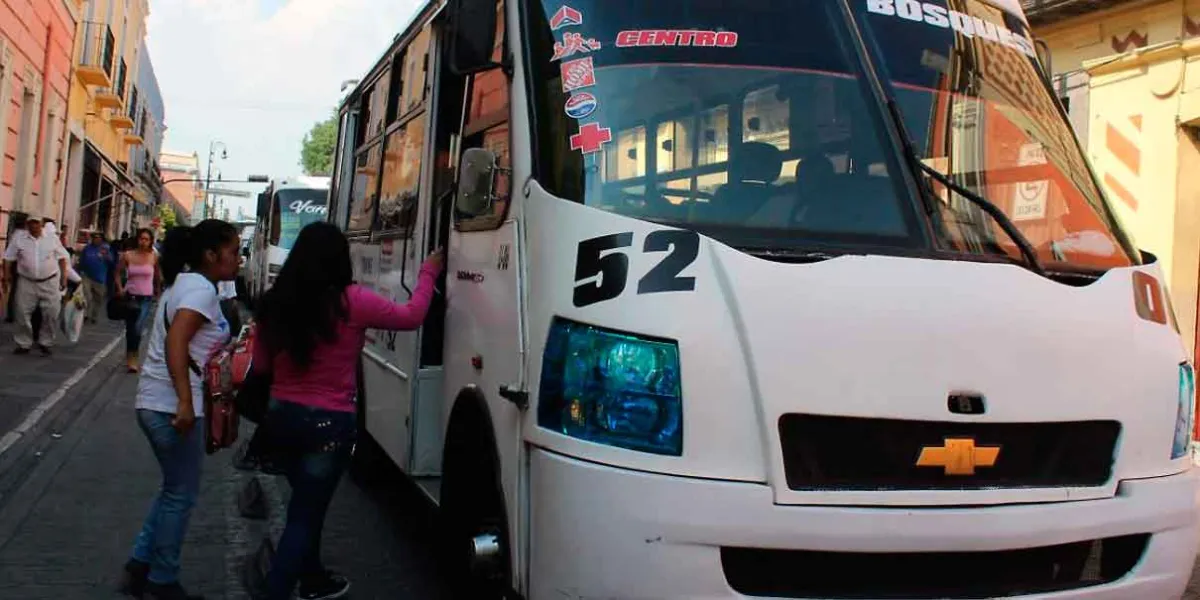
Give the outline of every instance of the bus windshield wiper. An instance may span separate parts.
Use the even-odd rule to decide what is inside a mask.
[[[892,97],[886,97],[886,104],[891,115],[900,131],[900,144],[906,159],[914,166],[949,189],[977,206],[990,216],[1011,239],[1019,249],[1026,261],[1024,265],[1031,271],[1042,276],[1048,276],[1032,245],[1003,211],[991,201],[952,180],[946,175],[923,162],[913,148],[897,105]],[[924,192],[928,193],[931,198],[936,196],[926,183],[918,182]]]

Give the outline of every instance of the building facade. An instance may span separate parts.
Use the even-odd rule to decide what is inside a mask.
[[[203,187],[201,181],[199,154],[164,151],[160,153],[159,163],[163,181],[164,199],[174,209],[178,224],[192,224],[195,219],[202,216]]]
[[[128,162],[138,193],[135,197],[145,198],[144,202],[134,202],[136,227],[158,228],[158,208],[163,198],[163,178],[158,165],[165,129],[165,106],[148,50],[143,43],[135,88],[131,93],[130,103],[134,107],[135,123],[132,135],[141,141],[130,144]]]
[[[1194,357],[1197,350],[1198,283],[1200,279],[1200,176],[1200,74],[1200,64],[1194,61],[1200,53],[1200,3],[1193,0],[1030,0],[1023,3],[1036,36],[1047,44],[1053,85],[1115,209],[1142,249],[1157,255],[1167,276],[1178,324]]]
[[[63,143],[72,68],[72,48],[84,0],[7,0],[0,3],[0,248],[10,233],[13,213],[37,213],[54,217],[60,217],[63,203]]]
[[[145,145],[145,137],[137,129],[142,107],[139,73],[145,51],[146,21],[150,9],[148,0],[87,0],[83,9],[83,18],[77,30],[74,48],[74,75],[71,81],[69,119],[67,197],[71,204],[67,211],[82,230],[97,230],[116,237],[137,227],[137,215],[149,215],[153,209],[153,198],[146,188],[137,185],[131,163],[131,150]]]

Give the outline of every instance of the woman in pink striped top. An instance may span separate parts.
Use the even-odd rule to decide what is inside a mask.
[[[256,312],[258,331],[254,349],[254,370],[272,375],[270,410],[263,424],[276,453],[288,457],[286,472],[292,491],[287,521],[269,574],[265,596],[270,599],[288,600],[298,581],[300,598],[339,598],[349,589],[348,580],[325,569],[320,558],[320,537],[327,506],[348,463],[356,436],[355,402],[357,365],[368,329],[414,330],[424,321],[443,262],[442,251],[434,252],[420,268],[418,284],[407,303],[397,304],[352,281],[352,268],[348,242],[339,229],[329,223],[313,223],[302,229],[271,290],[263,298]]]

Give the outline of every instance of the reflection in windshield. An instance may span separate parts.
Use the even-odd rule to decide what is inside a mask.
[[[1103,200],[1070,129],[1040,77],[1026,23],[1000,9],[977,0],[950,0],[948,4],[859,0],[855,5],[864,32],[880,49],[880,75],[892,83],[895,99],[906,120],[904,124],[927,164],[993,202],[1005,211],[1037,249],[1040,259],[1100,268],[1130,265],[1137,256]],[[999,244],[1013,256],[1018,251],[979,208],[935,185],[947,207],[943,218],[953,243],[963,251],[979,251],[982,246]]]
[[[538,118],[542,158],[549,163],[543,185],[557,195],[627,215],[697,228],[735,246],[769,248],[811,246],[910,248],[928,244],[909,196],[889,174],[898,168],[863,92],[863,81],[837,35],[837,20],[822,8],[800,11],[759,0],[733,11],[715,0],[687,1],[686,21],[680,22],[676,8],[628,0],[579,5],[585,22],[556,34],[550,26],[557,6],[547,0],[542,22],[531,27],[546,34],[533,42],[546,53],[533,61],[544,65],[536,92],[546,109]],[[575,33],[583,43],[571,43],[573,54],[562,51]]]
[[[694,228],[737,247],[894,252],[902,248],[1020,256],[1017,248],[978,207],[933,182],[935,219],[928,222],[928,207],[905,186],[898,150],[886,134],[890,118],[871,97],[837,2],[815,3],[802,10],[765,0],[747,0],[734,11],[718,0],[692,0],[667,6],[630,0],[580,1],[571,5],[583,15],[581,24],[554,19],[561,4],[543,0],[543,11],[531,11],[532,93],[536,106],[540,181],[558,196],[621,214]],[[1068,262],[1092,269],[1131,264],[1128,242],[1104,204],[1070,130],[1039,77],[1025,23],[989,5],[965,0],[936,3],[852,0],[878,72],[901,109],[905,128],[924,162],[999,206],[1032,242],[1042,263]]]

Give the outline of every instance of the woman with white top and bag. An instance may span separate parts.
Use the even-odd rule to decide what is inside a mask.
[[[163,479],[124,570],[121,592],[148,600],[194,600],[200,597],[187,594],[179,582],[180,556],[189,518],[198,495],[202,460],[205,454],[205,439],[201,367],[213,350],[230,339],[230,326],[221,311],[217,283],[233,279],[237,273],[239,240],[237,230],[227,222],[209,219],[192,228],[176,227],[166,234],[161,266],[166,289],[153,316],[153,325],[138,383],[136,406],[138,423],[149,442],[162,471]]]

